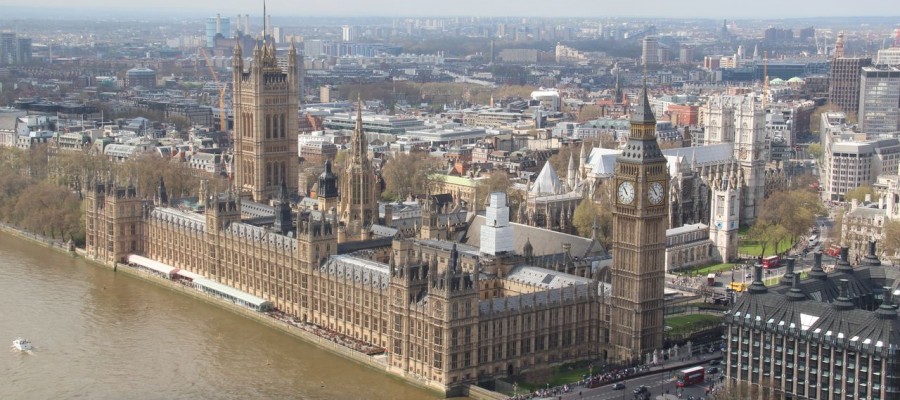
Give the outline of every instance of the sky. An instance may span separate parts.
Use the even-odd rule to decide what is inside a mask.
[[[267,0],[268,13],[274,16],[342,16],[355,17],[378,16],[527,16],[566,17],[648,17],[737,19],[762,18],[766,19],[855,16],[900,16],[900,1],[893,0],[641,0]],[[239,14],[261,14],[262,1],[234,0],[146,0],[142,1],[104,0],[0,0],[0,10],[18,9],[29,13],[38,12],[60,13],[68,10],[93,11],[107,15],[143,11],[157,15],[205,16],[220,13],[224,15]]]

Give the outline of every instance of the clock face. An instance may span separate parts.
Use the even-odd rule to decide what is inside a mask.
[[[663,203],[664,199],[664,188],[662,183],[658,182],[654,182],[649,186],[648,199],[652,205],[658,205]]]
[[[633,202],[635,195],[635,190],[632,182],[626,181],[620,184],[618,188],[617,194],[620,203],[625,204],[630,204]]]

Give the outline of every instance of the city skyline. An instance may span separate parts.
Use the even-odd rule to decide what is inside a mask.
[[[879,0],[863,0],[850,3],[833,0],[821,1],[806,0],[788,3],[769,0],[729,3],[712,0],[694,0],[691,8],[675,2],[661,2],[650,7],[646,4],[619,0],[597,3],[580,0],[563,0],[555,2],[552,8],[544,7],[545,3],[536,0],[481,2],[473,0],[461,0],[451,3],[428,0],[419,2],[395,1],[373,3],[361,0],[348,0],[338,3],[316,0],[300,6],[286,0],[268,0],[269,14],[282,17],[315,16],[331,17],[436,16],[523,17],[582,17],[587,18],[620,17],[734,19],[775,18],[804,18],[889,15],[900,15],[900,6],[890,6]],[[23,6],[20,2],[0,1],[0,7],[14,11],[11,15],[48,16],[67,14],[71,11],[105,16],[140,11],[145,12],[144,16],[180,15],[197,16],[210,14],[251,13],[261,11],[262,1],[255,8],[252,2],[232,0],[216,1],[202,1],[186,4],[172,0],[158,0],[151,7],[143,3],[124,3],[105,0],[87,0],[79,2],[77,9],[72,7],[71,2],[60,0],[43,0]]]

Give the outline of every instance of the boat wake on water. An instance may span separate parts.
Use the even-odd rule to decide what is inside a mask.
[[[29,340],[22,338],[15,339],[10,347],[10,351],[31,354],[33,354],[33,350],[34,348],[32,344]]]

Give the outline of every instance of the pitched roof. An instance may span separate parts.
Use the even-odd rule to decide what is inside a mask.
[[[571,246],[571,255],[578,257],[600,255],[606,255],[605,250],[598,246],[590,239],[558,232],[542,228],[515,223],[509,223],[513,231],[513,247],[516,251],[520,251],[530,239],[534,256],[539,256],[563,253],[562,244],[568,242]],[[481,226],[485,224],[485,215],[477,215],[469,226],[461,242],[476,246],[480,245]]]
[[[559,194],[562,192],[563,186],[556,172],[550,163],[547,162],[537,177],[530,191],[531,194]]]

